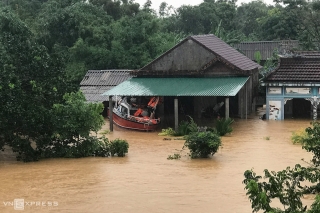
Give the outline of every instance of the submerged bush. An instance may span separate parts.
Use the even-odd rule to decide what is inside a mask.
[[[189,123],[188,121],[181,121],[178,126],[178,128],[177,132],[175,132],[174,136],[181,136],[188,135],[189,131],[188,129]]]
[[[185,120],[180,122],[178,126],[178,130],[176,131],[171,128],[170,127],[166,129],[162,129],[162,132],[157,135],[164,136],[182,136],[190,134],[192,132],[197,132],[198,130],[198,126],[194,121],[192,117],[188,116],[189,120],[190,121],[185,121]]]
[[[232,132],[233,131],[233,127],[232,129],[231,125],[234,121],[234,120],[230,118],[224,119],[226,118],[221,118],[216,120],[215,127],[220,136],[223,136],[227,134]]]
[[[128,143],[126,140],[116,139],[112,141],[111,140],[110,146],[110,150],[111,156],[114,156],[115,154],[119,157],[124,157],[126,153],[128,153],[129,144]]]
[[[108,138],[103,137],[99,138],[92,136],[86,138],[81,138],[72,142],[68,140],[63,141],[63,140],[56,139],[55,141],[51,142],[50,146],[39,150],[41,158],[76,158],[94,156],[105,157],[117,155],[119,157],[124,157],[126,153],[128,153],[129,144],[125,140],[117,139],[113,141],[109,141]]]
[[[172,154],[174,155],[169,155],[167,158],[168,160],[179,159],[181,158],[181,154],[177,153]]]
[[[162,129],[162,132],[157,135],[161,136],[173,136],[175,133],[175,131],[171,128],[170,127],[166,129]]]
[[[190,120],[188,123],[187,130],[187,134],[193,133],[198,131],[198,126],[194,121],[192,117],[188,116]]]
[[[57,139],[53,141],[50,145],[40,150],[42,159],[43,158],[76,158],[92,156],[97,156],[106,157],[110,155],[110,147],[108,139],[104,137],[100,138],[90,136],[86,138],[81,138],[77,140],[70,142],[70,140],[61,140]]]
[[[184,147],[186,147],[190,150],[190,154],[191,158],[205,158],[209,156],[210,155],[214,155],[218,150],[221,145],[221,140],[220,136],[212,132],[195,132],[193,133],[192,133],[186,137],[186,141],[184,145]]]
[[[108,139],[109,138],[102,137],[98,142],[97,144],[96,142],[96,147],[94,153],[95,156],[103,157],[107,157],[110,156],[110,143]]]
[[[309,136],[307,132],[306,133],[305,129],[301,128],[303,129],[299,129],[299,130],[292,133],[291,139],[294,144],[302,144]]]

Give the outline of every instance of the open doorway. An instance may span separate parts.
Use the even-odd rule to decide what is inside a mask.
[[[311,102],[306,100],[302,98],[293,98],[292,100],[288,100],[285,105],[284,108],[285,108],[284,115],[284,119],[295,118],[310,118],[310,117],[312,114],[312,109]]]

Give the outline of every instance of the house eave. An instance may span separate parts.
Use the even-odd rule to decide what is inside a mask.
[[[262,81],[261,86],[294,86],[298,87],[311,86],[320,86],[320,82],[263,82]]]

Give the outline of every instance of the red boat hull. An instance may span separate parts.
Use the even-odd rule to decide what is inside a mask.
[[[115,113],[113,113],[113,122],[117,125],[121,127],[131,129],[145,131],[153,131],[157,129],[158,125],[159,124],[155,124],[149,123],[151,124],[146,123],[142,123],[129,120],[123,118],[119,116]]]

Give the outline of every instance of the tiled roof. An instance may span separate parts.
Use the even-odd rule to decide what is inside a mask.
[[[199,43],[204,47],[215,54],[216,55],[220,56],[220,59],[225,60],[225,62],[229,63],[238,68],[241,70],[252,70],[256,68],[261,68],[261,66],[250,59],[241,53],[236,50],[232,47],[223,41],[219,38],[212,34],[208,34],[210,35],[203,35],[191,36],[192,39]]]
[[[130,75],[131,70],[89,70],[83,79],[80,84],[80,90],[84,93],[85,97],[88,102],[99,102],[108,101],[110,97],[106,96],[102,96],[101,94],[111,89],[121,83],[133,77],[133,76]],[[114,96],[113,99],[114,101]]]
[[[152,61],[141,69],[142,70],[143,70],[151,64],[158,60],[166,55],[178,46],[185,42],[186,42],[190,39],[191,39],[202,46],[206,49],[214,54],[219,57],[219,59],[238,68],[239,69],[245,71],[252,70],[256,68],[262,68],[261,66],[250,59],[229,45],[223,41],[219,38],[212,34],[205,34],[207,35],[202,35],[190,36],[186,38],[178,44],[173,47],[167,51],[157,58]]]
[[[301,52],[300,51],[301,55],[296,55],[288,57],[281,57],[280,62],[277,68],[267,76],[265,82],[277,81],[286,82],[320,82],[320,52]]]

